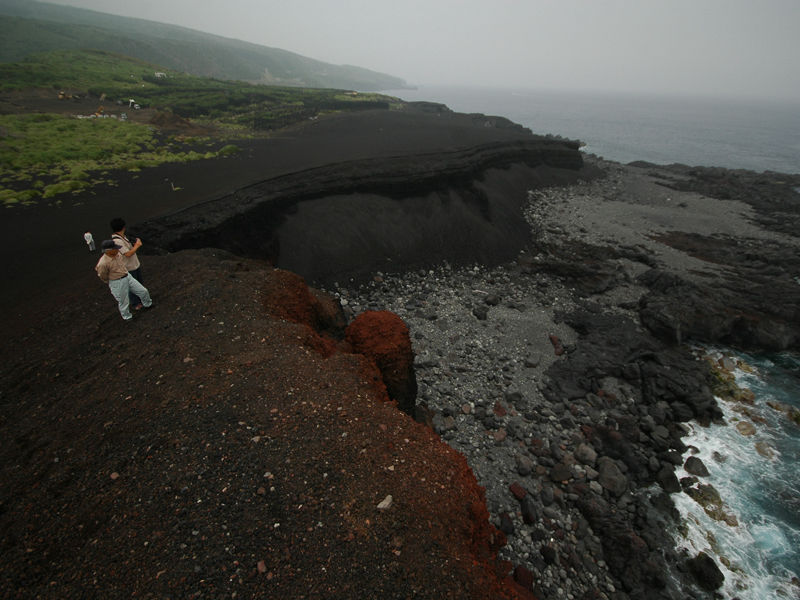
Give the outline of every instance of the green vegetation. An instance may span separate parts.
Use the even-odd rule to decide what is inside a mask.
[[[185,118],[219,119],[230,124],[239,124],[261,129],[279,128],[325,111],[389,108],[392,98],[373,93],[359,94],[340,90],[269,86],[204,78],[163,70],[159,66],[102,51],[63,50],[31,56],[21,63],[0,64],[0,92],[33,88],[46,88],[54,90],[81,90],[96,98],[103,97],[126,105],[132,97],[142,107],[157,107]]]
[[[364,90],[398,89],[405,86],[403,79],[357,67],[328,64],[283,50],[221,37],[181,27],[83,10],[72,7],[24,0],[0,0],[0,62],[15,62],[23,60],[33,54],[55,50],[74,50],[90,48],[131,57],[172,70],[223,80],[236,80],[273,85],[286,85],[298,87],[337,88]]]
[[[164,163],[230,156],[239,151],[234,140],[259,135],[306,120],[327,112],[346,110],[390,109],[400,101],[377,94],[359,94],[340,90],[266,86],[201,78],[164,70],[155,65],[101,51],[60,50],[30,57],[21,63],[0,65],[0,93],[44,88],[54,101],[62,90],[66,96],[89,96],[118,113],[135,111],[127,106],[131,98],[143,108],[158,109],[149,124],[116,118],[77,118],[73,115],[43,114],[39,113],[0,115],[0,201],[6,205],[30,203],[62,194],[82,192],[99,183],[98,175],[112,169],[138,170]],[[177,121],[188,124],[187,119],[207,127],[222,146],[214,150],[215,140],[166,136],[156,128]],[[70,107],[68,98],[63,106]]]
[[[46,114],[0,116],[0,128],[6,137],[0,145],[0,162],[3,166],[3,176],[0,182],[0,201],[6,205],[31,203],[40,198],[49,199],[60,194],[82,192],[103,180],[90,178],[90,173],[99,173],[112,169],[137,171],[145,167],[171,162],[183,162],[233,154],[239,149],[230,143],[217,152],[173,151],[170,145],[161,145],[153,128],[115,119],[78,119],[67,116]]]
[[[153,66],[146,63],[98,51],[55,51],[32,56],[19,63],[0,63],[0,90],[5,91],[32,88],[71,88],[87,90],[91,87],[133,82],[126,81],[133,75],[135,79],[141,80],[143,75],[153,73]]]
[[[47,114],[0,115],[0,125],[8,134],[0,150],[0,161],[14,169],[27,169],[45,164],[73,165],[82,161],[101,161],[109,158],[113,154],[120,154],[146,148],[153,138],[153,133],[149,128],[113,119],[78,119],[67,116]]]

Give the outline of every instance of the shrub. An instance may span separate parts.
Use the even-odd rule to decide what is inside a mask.
[[[34,200],[42,195],[36,190],[24,190],[18,191],[7,189],[0,189],[0,201],[6,206],[10,206],[16,204],[22,204],[24,205],[33,203]]]
[[[17,192],[13,190],[7,189],[0,189],[0,202],[6,205],[14,204],[18,202],[17,196]]]
[[[236,154],[240,152],[240,148],[233,144],[228,144],[223,147],[218,151],[218,155],[223,156],[228,156]]]
[[[77,192],[88,186],[85,182],[74,180],[65,180],[46,186],[42,197],[45,199],[51,198],[57,195],[70,192]]]

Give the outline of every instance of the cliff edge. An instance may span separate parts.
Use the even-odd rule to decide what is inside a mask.
[[[484,496],[465,460],[429,429],[402,413],[389,398],[376,363],[324,332],[338,327],[335,304],[308,290],[300,277],[218,251],[201,250],[148,258],[149,285],[157,307],[123,324],[99,283],[95,291],[72,289],[61,306],[17,327],[14,347],[5,346],[3,361],[2,464],[4,482],[0,515],[2,555],[0,594],[5,597],[113,598],[132,597],[267,597],[524,598],[495,554],[505,537],[489,523]],[[57,343],[42,343],[48,332],[57,332]]]

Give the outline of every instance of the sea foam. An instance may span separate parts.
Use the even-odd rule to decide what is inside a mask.
[[[675,494],[673,498],[685,524],[684,533],[676,535],[677,545],[692,557],[702,550],[713,557],[725,576],[723,597],[747,600],[794,597],[799,590],[792,581],[800,572],[800,516],[795,509],[799,498],[800,480],[792,458],[800,448],[800,430],[778,406],[790,406],[800,400],[800,378],[796,378],[797,357],[785,354],[778,357],[783,367],[770,358],[733,354],[733,361],[740,366],[732,372],[736,385],[754,392],[754,399],[739,402],[718,398],[726,423],[702,427],[695,423],[689,424],[690,433],[683,439],[691,452],[703,461],[709,472],[709,477],[699,477],[700,483],[713,485],[719,493],[726,513],[735,516],[736,524],[714,519],[693,499],[685,493]],[[742,435],[735,425],[747,420],[755,425],[754,435]],[[692,476],[682,468],[675,473],[681,478]],[[718,349],[709,352],[714,358],[722,354]]]

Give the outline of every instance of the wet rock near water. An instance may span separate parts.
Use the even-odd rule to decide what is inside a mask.
[[[691,573],[703,589],[711,591],[715,590],[722,586],[724,580],[724,576],[711,557],[705,553],[701,552],[687,563]]]
[[[686,471],[691,474],[702,477],[706,477],[710,474],[708,470],[702,461],[702,460],[694,456],[690,456],[686,461],[684,466]]]

